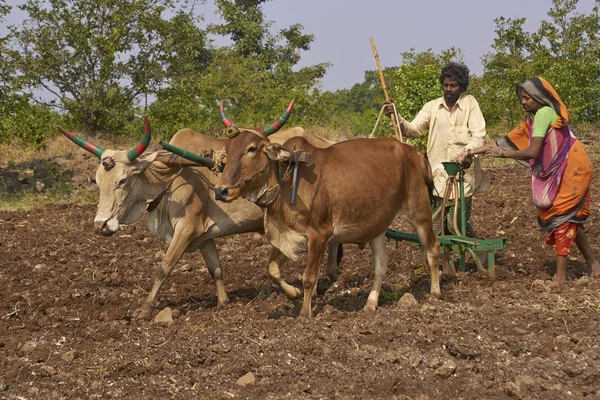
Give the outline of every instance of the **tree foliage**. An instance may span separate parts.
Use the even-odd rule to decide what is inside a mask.
[[[483,81],[481,86],[480,103],[488,124],[497,124],[505,121],[513,124],[523,116],[523,111],[516,99],[515,90],[520,83],[533,76],[542,76],[554,86],[569,110],[574,122],[596,122],[600,120],[600,34],[599,0],[596,1],[591,13],[583,14],[576,12],[577,0],[552,0],[553,7],[547,13],[549,19],[543,21],[536,32],[528,32],[524,30],[525,18],[496,18],[496,38],[492,47],[493,51],[483,57],[484,68]]]
[[[430,49],[426,52],[416,53],[414,49],[402,54],[403,64],[395,70],[391,94],[399,114],[409,120],[413,119],[426,103],[442,95],[439,78],[441,69],[450,61],[462,62],[462,52],[454,47],[437,54]],[[427,134],[419,138],[408,140],[419,148],[426,148]]]
[[[150,114],[154,132],[168,140],[179,128],[190,127],[208,134],[222,132],[217,103],[225,101],[227,113],[239,126],[261,126],[275,119],[293,98],[297,101],[291,124],[306,126],[318,126],[337,131],[338,137],[366,136],[373,130],[384,101],[377,70],[365,71],[364,80],[347,89],[330,92],[320,92],[320,82],[331,64],[325,63],[299,67],[303,52],[309,51],[315,37],[297,23],[275,32],[262,7],[268,0],[213,0],[220,20],[207,26],[201,13],[207,0],[135,0],[124,2],[113,0],[27,0],[18,7],[28,15],[23,23],[10,27],[7,35],[0,38],[0,141],[22,138],[40,144],[60,120],[72,129],[115,134],[138,132],[139,126],[134,117],[142,112]],[[553,0],[547,18],[534,33],[525,31],[525,18],[496,18],[496,40],[483,58],[484,70],[483,76],[472,76],[469,90],[478,100],[489,127],[515,124],[524,113],[515,98],[515,87],[529,77],[541,75],[553,84],[571,112],[572,122],[600,122],[600,0],[595,0],[593,10],[586,14],[576,13],[578,0]],[[403,64],[383,69],[388,92],[403,117],[411,120],[425,103],[440,96],[439,71],[450,60],[462,61],[461,49],[451,48],[437,53],[430,50],[419,53],[412,49],[402,54]],[[387,117],[382,115],[375,136],[393,136]],[[4,0],[0,0],[0,21],[11,11]],[[423,147],[427,137],[412,142]]]
[[[222,22],[208,26],[206,33],[223,36],[231,41],[232,45],[209,49],[205,58],[207,62],[198,65],[199,59],[190,59],[188,55],[182,54],[183,66],[175,65],[170,74],[170,85],[158,92],[156,102],[152,104],[151,110],[164,124],[160,129],[166,132],[186,126],[192,126],[201,131],[212,132],[220,126],[218,103],[225,100],[227,112],[239,125],[263,125],[278,117],[292,99],[296,99],[295,121],[300,124],[311,111],[318,93],[312,91],[324,75],[328,66],[326,63],[297,68],[301,51],[308,51],[315,36],[302,33],[303,26],[296,24],[273,34],[260,6],[268,0],[215,0]]]
[[[11,34],[6,35],[0,38],[0,143],[6,143],[15,140],[19,140],[40,145],[46,137],[46,133],[51,129],[50,124],[56,121],[56,115],[47,108],[31,101],[31,97],[20,92],[20,82],[17,75],[14,61],[16,53],[10,48]],[[11,9],[4,1],[0,0],[0,22],[4,22]]]
[[[29,15],[22,25],[13,28],[12,32],[19,49],[16,59],[16,66],[23,82],[34,94],[42,89],[46,97],[38,99],[43,103],[61,108],[82,125],[86,131],[117,130],[135,114],[135,104],[142,100],[143,96],[160,88],[167,75],[166,65],[173,59],[172,49],[168,46],[171,33],[180,28],[171,20],[167,19],[166,14],[173,11],[176,2],[169,0],[137,0],[125,2],[117,0],[53,0],[50,4],[35,0],[29,0],[19,7]]]

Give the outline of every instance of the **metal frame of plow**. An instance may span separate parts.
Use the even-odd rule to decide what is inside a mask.
[[[440,251],[443,263],[447,263],[448,268],[452,273],[456,273],[454,262],[450,256],[452,254],[458,254],[459,271],[464,272],[465,266],[466,254],[469,253],[475,262],[479,272],[486,272],[476,252],[485,251],[487,256],[488,274],[491,278],[495,278],[495,261],[494,252],[505,247],[507,240],[503,238],[484,239],[470,238],[465,235],[446,235],[443,228],[444,212],[450,193],[454,190],[459,192],[459,197],[455,199],[454,216],[453,220],[455,232],[466,232],[465,204],[464,195],[464,169],[456,162],[445,162],[444,167],[449,176],[442,204],[433,214],[432,219],[440,218],[441,233],[437,235],[440,246]],[[418,235],[389,229],[385,232],[388,240],[408,241],[419,245]],[[457,223],[457,211],[460,206],[460,229]]]

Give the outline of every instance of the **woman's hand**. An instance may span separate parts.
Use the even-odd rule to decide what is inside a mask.
[[[504,158],[505,156],[505,150],[500,147],[501,146],[494,145],[486,151],[485,156],[488,157]]]

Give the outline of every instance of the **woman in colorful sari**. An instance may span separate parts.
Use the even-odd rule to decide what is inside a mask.
[[[538,222],[542,232],[548,232],[546,244],[554,247],[557,259],[557,270],[554,280],[559,283],[566,281],[566,263],[572,244],[575,243],[585,258],[589,276],[600,276],[600,264],[596,261],[586,235],[583,224],[589,214],[590,192],[590,185],[592,177],[592,164],[581,143],[577,140],[568,124],[568,111],[552,86],[544,78],[536,77],[526,81],[517,88],[517,95],[527,115],[520,125],[495,143],[489,143],[476,149],[466,151],[459,156],[459,161],[471,155],[482,154],[493,157],[506,157],[528,163],[531,170],[533,202],[538,211]]]

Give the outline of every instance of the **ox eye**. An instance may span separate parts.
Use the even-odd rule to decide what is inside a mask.
[[[250,153],[255,153],[257,151],[257,147],[256,146],[252,146],[248,148],[247,152]]]
[[[126,183],[127,179],[128,178],[123,178],[125,179],[121,179],[117,184],[117,187],[121,187]]]

